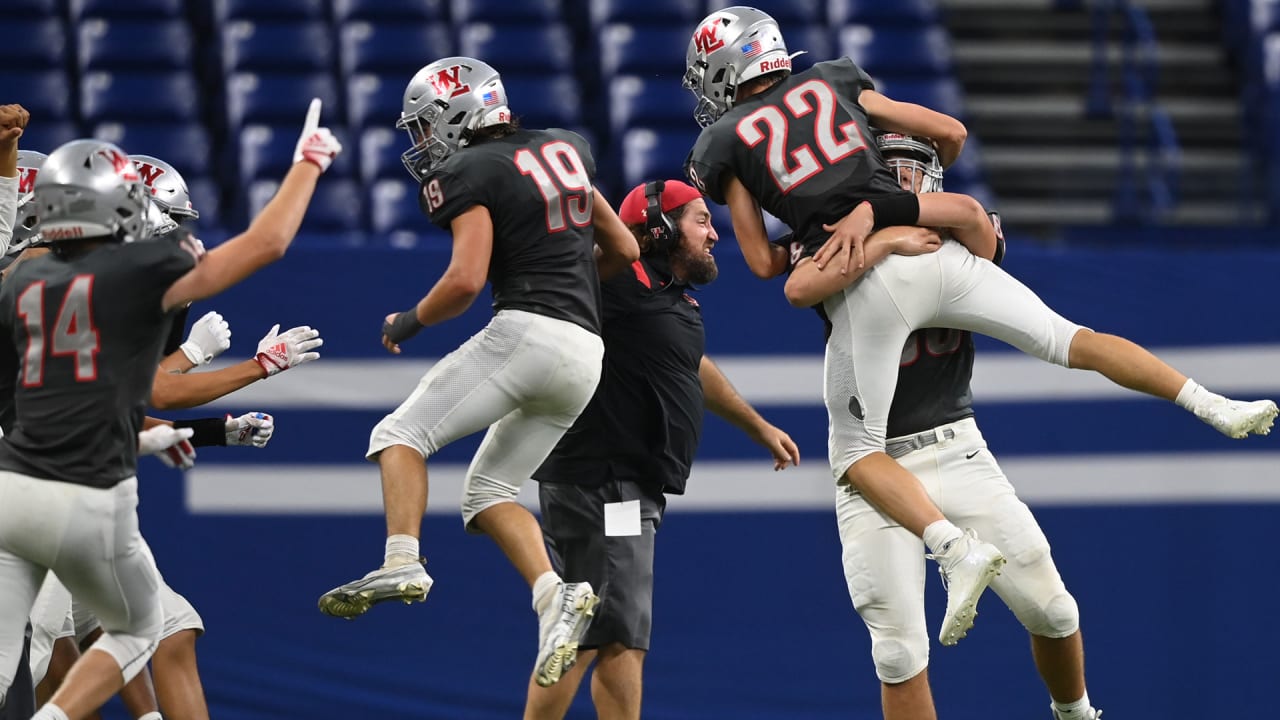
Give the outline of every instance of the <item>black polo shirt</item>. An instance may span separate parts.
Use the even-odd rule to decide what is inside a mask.
[[[704,353],[705,339],[700,308],[686,285],[674,281],[665,257],[645,255],[627,270],[602,283],[604,360],[600,383],[590,403],[533,477],[541,482],[598,485],[612,479],[632,480],[660,493],[682,494],[700,437],[704,404],[699,368]]]

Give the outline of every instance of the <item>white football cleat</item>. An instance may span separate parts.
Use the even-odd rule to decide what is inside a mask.
[[[971,529],[946,546],[941,552],[926,556],[938,562],[939,570],[948,593],[946,609],[939,635],[939,641],[945,646],[952,646],[965,636],[973,624],[976,616],[976,606],[982,593],[999,573],[1006,560],[995,546],[978,539]]]
[[[535,668],[535,680],[539,686],[548,687],[559,681],[564,673],[576,663],[578,647],[593,619],[595,608],[599,601],[588,582],[561,584],[554,599],[539,616],[540,642]]]
[[[377,568],[360,579],[344,584],[325,593],[318,601],[319,610],[327,615],[349,619],[364,614],[372,605],[391,600],[400,600],[407,604],[424,601],[433,583],[421,563],[410,563],[404,565]]]
[[[1248,402],[1223,398],[1206,403],[1195,410],[1195,415],[1223,434],[1236,439],[1244,438],[1250,434],[1261,435],[1269,434],[1278,412],[1276,402],[1269,400],[1263,400]]]
[[[1069,717],[1060,713],[1058,710],[1051,705],[1051,709],[1055,720],[1099,720],[1102,715],[1102,711],[1095,708],[1089,708],[1084,714],[1077,717]]]

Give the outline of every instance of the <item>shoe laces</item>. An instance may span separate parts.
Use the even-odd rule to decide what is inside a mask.
[[[938,570],[944,589],[949,589],[949,581],[948,564],[954,565],[966,555],[960,552],[959,542],[973,543],[977,541],[976,533],[971,529],[963,529],[962,535],[949,543],[938,553],[926,553],[925,557],[938,563]]]

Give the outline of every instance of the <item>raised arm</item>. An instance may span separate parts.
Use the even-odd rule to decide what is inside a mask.
[[[599,191],[595,189],[593,201],[593,224],[598,274],[601,279],[606,279],[623,270],[639,259],[640,253],[638,242]]]
[[[940,161],[944,168],[950,166],[960,155],[967,137],[967,130],[959,120],[917,104],[895,101],[873,90],[863,90],[859,96],[859,102],[865,110],[873,125],[883,130],[910,135],[929,137],[935,141]]]
[[[766,421],[734,388],[715,363],[704,355],[701,360],[699,374],[704,394],[704,402],[707,409],[726,420],[741,430],[756,443],[766,448],[773,456],[776,470],[780,470],[791,464],[799,465],[800,459],[798,449],[789,435]]]
[[[753,274],[762,279],[773,278],[785,272],[788,264],[788,249],[769,242],[761,210],[756,200],[736,177],[727,174],[724,183],[724,196],[729,207],[735,236],[742,254]]]
[[[327,169],[342,148],[327,128],[318,127],[321,107],[320,99],[312,100],[303,131],[295,150],[294,162],[276,194],[246,231],[205,254],[197,266],[169,287],[162,300],[162,308],[167,311],[193,301],[214,295],[236,284],[263,267],[283,257],[300,226],[320,175]]]
[[[15,223],[18,198],[18,174],[17,167],[18,141],[22,134],[29,118],[27,111],[20,105],[0,105],[0,255],[4,254],[9,248]]]

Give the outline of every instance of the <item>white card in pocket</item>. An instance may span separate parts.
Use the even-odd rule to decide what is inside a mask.
[[[605,536],[641,536],[641,511],[639,499],[615,503],[606,503],[604,506]]]

